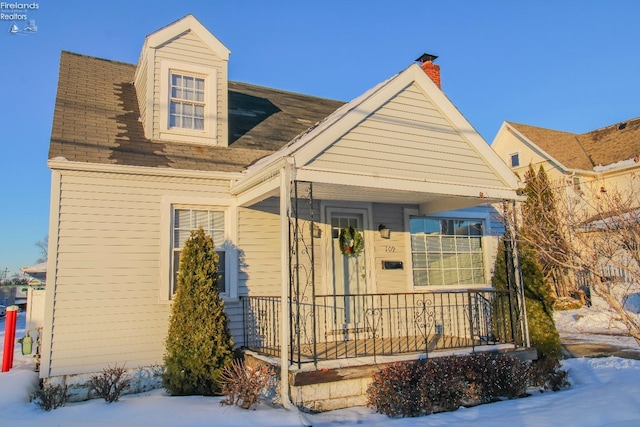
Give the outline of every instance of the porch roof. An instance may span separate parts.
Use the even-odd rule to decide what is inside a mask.
[[[239,197],[240,205],[248,205],[277,194],[280,185],[279,170],[289,169],[291,179],[313,183],[314,198],[336,200],[420,204],[424,211],[432,212],[463,208],[501,201],[517,199],[518,182],[516,177],[442,92],[417,65],[412,65],[400,73],[383,82],[337,110],[316,126],[298,137],[280,150],[260,160],[245,171],[245,176],[233,184],[231,191]]]

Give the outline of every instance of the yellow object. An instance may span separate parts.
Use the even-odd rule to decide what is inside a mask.
[[[30,355],[32,352],[32,347],[33,339],[29,336],[27,335],[20,340],[22,347],[22,354],[25,355]]]

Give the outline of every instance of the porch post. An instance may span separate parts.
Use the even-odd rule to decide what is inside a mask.
[[[281,253],[281,303],[280,360],[281,365],[280,370],[281,385],[280,389],[282,402],[285,407],[293,406],[289,398],[289,354],[290,332],[289,277],[290,272],[289,267],[290,244],[289,239],[289,218],[291,210],[291,172],[292,162],[290,158],[286,158],[286,164],[280,171],[280,203]]]
[[[516,275],[514,257],[514,236],[512,232],[512,225],[509,216],[507,201],[503,202],[503,213],[505,220],[506,218],[504,241],[504,249],[507,289],[509,293],[509,300],[510,322],[512,338],[515,345],[518,346],[518,338],[516,317],[518,316],[519,300],[520,299],[516,293],[517,286],[515,277]]]
[[[526,306],[524,284],[519,256],[518,232],[517,221],[516,200],[512,201],[513,227],[513,259],[515,274],[515,281],[518,292],[519,309],[522,314],[520,320],[523,333],[523,343],[526,348],[530,347],[530,340],[528,328],[528,320],[526,312]]]

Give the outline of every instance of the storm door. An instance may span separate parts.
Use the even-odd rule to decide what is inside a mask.
[[[343,338],[347,339],[358,332],[358,328],[362,328],[364,321],[364,315],[367,287],[366,261],[364,240],[365,210],[361,213],[335,211],[330,214],[332,244],[333,296],[334,308],[333,319],[335,328],[342,331]]]

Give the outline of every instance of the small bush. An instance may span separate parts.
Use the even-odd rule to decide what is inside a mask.
[[[254,367],[246,366],[242,360],[238,359],[233,362],[232,365],[224,369],[220,377],[220,381],[222,386],[222,393],[228,397],[220,402],[221,405],[235,405],[245,409],[248,409],[260,402],[260,397],[262,393],[267,391],[274,384],[274,374],[271,368],[263,364],[259,364]]]
[[[100,374],[92,375],[88,383],[89,387],[89,393],[102,398],[107,402],[110,403],[118,401],[123,391],[130,385],[131,381],[124,367],[118,367],[117,365],[114,367],[105,368]]]
[[[568,379],[568,372],[562,369],[558,359],[544,358],[532,362],[529,369],[530,386],[537,387],[542,391],[550,390],[554,391],[558,391],[571,385]]]
[[[528,377],[528,367],[526,363],[519,360],[517,358],[486,353],[479,353],[465,358],[464,368],[466,369],[465,376],[468,382],[476,385],[477,397],[480,403],[490,403],[505,398],[510,399],[522,397],[526,395],[527,387],[529,382]]]
[[[402,415],[403,416],[418,416],[427,413],[428,409],[421,398],[418,385],[420,380],[417,374],[420,368],[420,363],[404,363],[398,362],[391,365],[373,375],[372,382],[368,389],[368,406],[375,408],[378,412],[383,413],[391,417]]]
[[[369,406],[391,417],[401,416],[412,417],[439,412],[457,410],[461,405],[468,406],[490,402],[505,398],[509,399],[525,396],[528,383],[527,365],[516,358],[493,354],[481,353],[466,357],[447,357],[404,363],[400,362],[392,364],[373,375],[367,394]]]
[[[66,385],[45,385],[31,395],[31,401],[36,403],[41,409],[48,412],[49,411],[65,405],[69,397]]]

